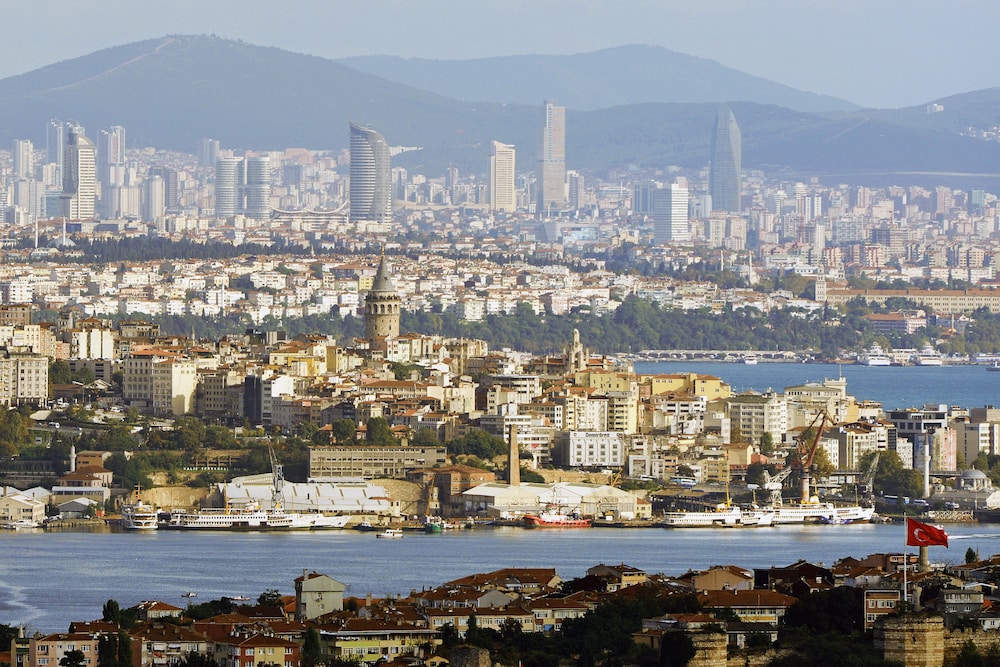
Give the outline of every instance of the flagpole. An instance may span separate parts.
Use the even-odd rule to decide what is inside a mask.
[[[903,521],[904,527],[904,538],[903,561],[903,589],[902,593],[904,606],[903,604],[903,612],[906,613],[905,607],[908,602],[907,583],[908,560],[907,545],[908,547],[909,530],[908,521],[904,513]]]

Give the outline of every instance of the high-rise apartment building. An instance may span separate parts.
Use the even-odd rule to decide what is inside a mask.
[[[203,138],[199,146],[198,159],[200,167],[210,168],[214,167],[219,157],[220,147],[220,140],[208,138]]]
[[[164,179],[158,175],[151,174],[145,182],[143,195],[142,218],[146,221],[155,221],[164,216],[165,212],[166,189]]]
[[[392,200],[390,158],[389,148],[383,136],[374,130],[356,123],[350,123],[350,221],[390,222],[392,217]]]
[[[32,178],[34,162],[33,157],[34,148],[31,140],[19,139],[13,142],[12,152],[13,166],[13,176],[20,178]]]
[[[736,212],[741,212],[740,194],[741,190],[741,158],[742,142],[740,129],[732,112],[728,106],[723,105],[718,112],[712,134],[712,155],[709,180],[709,186],[713,210]]]
[[[92,220],[95,216],[97,182],[96,175],[96,150],[92,141],[83,134],[83,128],[75,125],[67,133],[67,141],[64,152],[64,169],[62,203],[62,215],[74,220]]]
[[[686,186],[678,183],[673,183],[663,188],[653,191],[654,242],[658,244],[686,242],[690,240],[690,230],[688,218],[688,190]]]
[[[539,215],[545,215],[552,207],[561,208],[565,202],[565,108],[546,101],[544,105],[544,123],[540,132],[538,166],[538,193],[537,202]]]
[[[491,211],[513,212],[516,208],[515,169],[515,147],[495,140],[491,144],[489,198]]]
[[[239,175],[242,170],[242,159],[235,157],[223,157],[216,160],[215,197],[215,217],[228,217],[235,216],[238,211],[238,195],[240,179]]]
[[[154,166],[149,169],[148,173],[148,177],[158,176],[163,179],[164,195],[164,205],[167,211],[178,211],[180,207],[179,174],[177,170],[169,167],[161,166]]]
[[[116,126],[101,130],[98,138],[97,157],[98,181],[104,186],[121,186],[125,184],[126,155],[126,137],[125,128],[121,126]]]
[[[267,219],[270,214],[271,177],[270,160],[269,156],[255,156],[244,159],[245,177],[243,188],[244,211],[247,217],[257,220]]]
[[[64,125],[62,121],[54,119],[49,121],[46,130],[46,148],[47,152],[46,163],[51,164],[57,164],[59,168],[59,177],[61,180],[64,163],[65,135],[64,132]]]

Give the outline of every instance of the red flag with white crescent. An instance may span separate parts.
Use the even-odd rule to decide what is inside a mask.
[[[906,544],[909,546],[943,546],[948,547],[948,536],[944,530],[935,526],[917,521],[907,517],[907,535]]]

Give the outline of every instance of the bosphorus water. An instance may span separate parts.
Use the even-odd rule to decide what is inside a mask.
[[[690,569],[726,563],[750,568],[789,564],[801,558],[830,565],[839,557],[903,550],[904,532],[902,525],[814,526],[743,529],[611,529],[530,530],[517,528],[484,528],[440,534],[407,533],[402,540],[378,540],[374,534],[349,530],[282,533],[243,533],[160,531],[144,534],[107,531],[0,532],[0,624],[27,624],[31,631],[65,631],[71,621],[99,619],[103,602],[111,598],[128,607],[148,598],[184,607],[183,591],[198,592],[195,602],[242,594],[254,598],[267,588],[293,593],[293,580],[306,568],[327,574],[348,586],[348,595],[406,595],[413,589],[436,586],[464,575],[507,567],[554,567],[564,580],[583,575],[588,567],[601,563],[626,563],[653,573],[679,575]],[[950,525],[951,548],[931,547],[932,562],[962,562],[968,547],[984,556],[1000,552],[1000,528],[986,525]]]
[[[754,365],[720,362],[635,362],[635,371],[645,373],[668,373],[691,372],[718,376],[730,384],[735,393],[751,389],[762,392],[770,388],[780,392],[786,387],[843,376],[847,381],[847,392],[861,400],[879,401],[886,410],[922,406],[926,404],[941,404],[974,407],[1000,403],[1000,372],[989,372],[982,365],[963,365],[888,367],[871,367],[860,365],[781,363],[761,363]]]

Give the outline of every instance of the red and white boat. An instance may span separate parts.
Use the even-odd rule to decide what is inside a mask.
[[[593,522],[589,519],[579,518],[560,513],[554,510],[546,510],[537,514],[528,514],[524,516],[524,524],[526,527],[545,528],[590,528]]]

